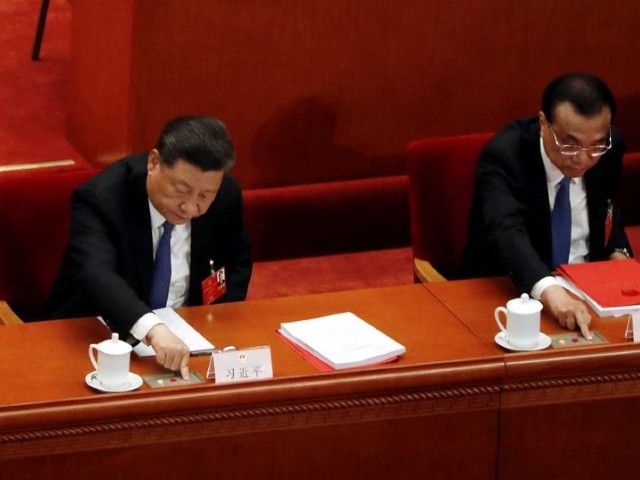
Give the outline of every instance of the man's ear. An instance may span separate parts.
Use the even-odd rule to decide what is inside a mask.
[[[147,160],[147,172],[150,173],[156,170],[160,165],[160,155],[157,149],[153,149],[149,152]]]
[[[538,118],[540,126],[540,136],[544,138],[544,131],[543,127],[549,124],[548,123],[548,122],[545,115],[542,111],[539,111],[538,116]]]

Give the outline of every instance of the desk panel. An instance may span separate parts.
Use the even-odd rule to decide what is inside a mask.
[[[522,353],[508,352],[494,343],[494,336],[499,331],[493,316],[493,310],[518,294],[507,278],[496,278],[432,284],[424,286],[453,313],[489,348],[503,355],[505,366],[504,386],[501,397],[498,479],[637,478],[632,457],[633,446],[640,442],[640,431],[637,427],[640,415],[640,346],[624,338],[627,318],[599,318],[592,311],[592,329],[601,332],[611,343]],[[553,334],[566,332],[544,311],[540,327],[544,333]]]
[[[98,394],[84,384],[84,376],[92,369],[86,353],[89,343],[101,341],[109,334],[95,319],[60,320],[0,328],[0,375],[7,380],[0,393],[0,472],[56,479],[55,472],[65,471],[66,478],[111,478],[118,472],[163,478],[208,472],[227,478],[245,478],[252,474],[270,477],[318,473],[319,478],[374,478],[386,475],[392,478],[424,478],[425,471],[438,478],[495,478],[500,383],[505,371],[502,360],[421,285],[405,286],[180,309],[180,313],[216,345],[253,346],[271,344],[275,379],[245,384],[217,385],[210,382],[200,385],[153,390],[145,385],[134,393]],[[398,362],[372,368],[326,373],[318,372],[274,334],[279,323],[344,311],[355,313],[408,347]],[[131,370],[140,374],[161,372],[154,359],[133,357]],[[192,368],[205,373],[208,357],[192,358]]]

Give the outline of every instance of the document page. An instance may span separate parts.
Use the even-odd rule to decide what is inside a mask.
[[[355,315],[349,312],[312,319],[280,324],[280,332],[284,337],[305,349],[336,369],[348,368],[379,363],[402,354],[406,351],[405,347]]]
[[[171,308],[154,309],[154,313],[159,316],[171,331],[183,341],[186,343],[190,350],[191,354],[196,355],[206,353],[211,353],[215,347],[185,320]],[[149,346],[140,343],[132,350],[140,356],[155,356],[154,350]]]

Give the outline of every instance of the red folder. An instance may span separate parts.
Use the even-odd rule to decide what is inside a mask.
[[[627,259],[562,265],[558,268],[560,273],[596,302],[603,307],[620,307],[640,304],[640,264],[634,259]]]

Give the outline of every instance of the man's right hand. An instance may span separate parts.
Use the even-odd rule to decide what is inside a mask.
[[[556,318],[561,326],[570,330],[575,330],[576,326],[580,329],[584,337],[588,340],[592,340],[592,335],[589,329],[591,322],[591,317],[584,303],[574,298],[560,285],[551,285],[543,290],[541,297],[542,303],[547,307],[554,318]]]
[[[189,381],[189,366],[190,352],[188,346],[181,340],[164,324],[156,324],[147,334],[146,339],[146,343],[152,347],[156,353],[157,362],[166,368],[175,371],[179,371],[184,380]]]

